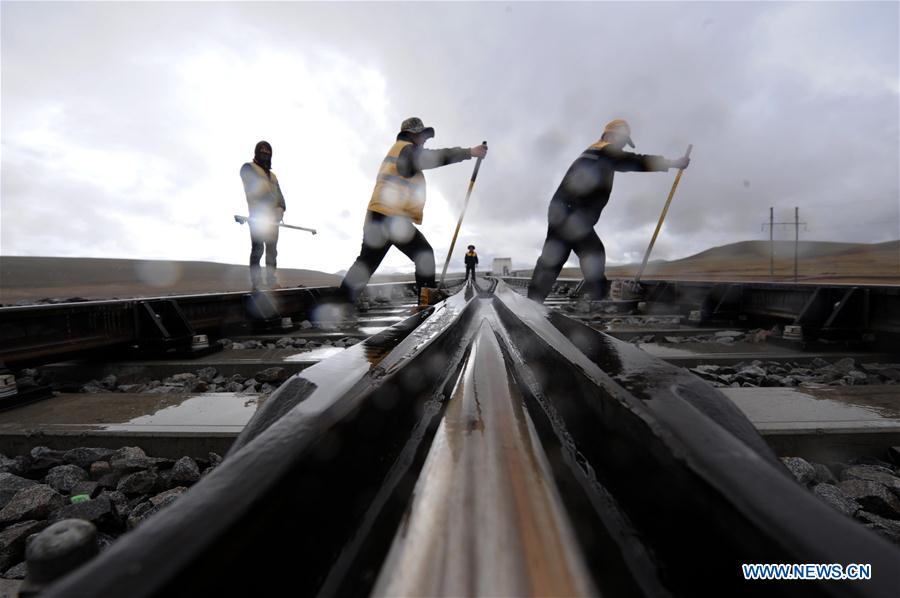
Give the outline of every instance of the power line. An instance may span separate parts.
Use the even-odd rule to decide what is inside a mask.
[[[806,222],[799,222],[799,207],[795,207],[795,217],[794,221],[778,222],[774,222],[774,207],[770,207],[770,222],[762,224],[762,231],[769,225],[770,235],[770,278],[774,280],[774,234],[773,236],[774,227],[780,225],[793,225],[795,229],[794,264],[794,282],[798,282],[798,257],[799,235],[799,226],[802,224],[807,231]]]

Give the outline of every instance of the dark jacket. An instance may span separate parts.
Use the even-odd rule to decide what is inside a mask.
[[[570,166],[552,199],[550,208],[551,224],[563,214],[578,212],[581,219],[592,227],[597,222],[602,211],[609,199],[615,172],[644,171],[668,171],[668,162],[663,156],[637,154],[628,152],[606,145],[599,149],[594,146],[583,152]]]
[[[465,255],[465,265],[473,267],[478,264],[478,258],[476,252],[467,252]]]
[[[466,160],[472,157],[469,149],[459,147],[440,149],[427,149],[413,144],[404,148],[398,156],[396,166],[400,175],[408,178],[423,170],[436,168]],[[397,135],[397,140],[413,142],[414,135],[402,132]]]

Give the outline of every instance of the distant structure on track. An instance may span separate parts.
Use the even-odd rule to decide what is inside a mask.
[[[511,258],[494,258],[492,264],[492,274],[495,276],[507,276],[511,275],[512,269],[512,262]]]

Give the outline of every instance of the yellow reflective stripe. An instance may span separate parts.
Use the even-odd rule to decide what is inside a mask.
[[[399,174],[396,165],[397,159],[404,148],[412,143],[406,141],[397,141],[390,149],[380,166],[372,196],[367,209],[387,215],[406,216],[417,224],[421,223],[425,197],[425,176],[420,172],[409,178],[403,177]]]
[[[387,158],[392,158],[396,159],[404,148],[409,145],[412,145],[412,143],[407,141],[397,141],[391,148],[387,154]]]
[[[380,174],[379,177],[382,181],[388,181],[394,183],[402,184],[409,187],[414,185],[413,181],[409,179],[403,177],[399,175],[387,174]]]
[[[601,158],[596,154],[590,153],[592,150],[597,151],[601,150],[609,144],[609,142],[601,140],[599,140],[593,144],[578,157],[583,158],[594,160],[598,160]]]

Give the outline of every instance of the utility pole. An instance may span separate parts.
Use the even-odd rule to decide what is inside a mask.
[[[794,264],[794,283],[798,282],[798,257],[799,235],[799,207],[795,207],[795,241]]]
[[[794,283],[799,281],[798,270],[799,238],[799,227],[802,223],[806,228],[806,222],[799,222],[799,207],[795,207],[795,217],[794,221],[778,222],[774,222],[774,207],[770,207],[770,219],[768,223],[763,223],[763,230],[768,225],[770,232],[770,279],[774,280],[774,238],[773,231],[775,225],[793,225],[795,229],[794,268]]]
[[[773,234],[774,228],[774,207],[770,207],[770,222],[769,226],[770,234],[770,280],[774,280],[774,238]]]

